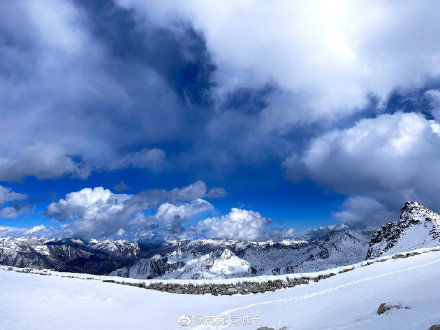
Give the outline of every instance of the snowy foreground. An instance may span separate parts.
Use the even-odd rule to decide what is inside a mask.
[[[226,323],[231,328],[257,329],[261,326],[268,326],[277,329],[286,326],[296,329],[427,329],[434,324],[440,324],[440,282],[437,277],[440,272],[440,252],[430,252],[404,259],[393,259],[358,268],[315,283],[260,294],[240,296],[180,295],[148,290],[99,281],[21,273],[0,270],[0,329],[162,329],[207,328],[206,322]],[[381,316],[376,313],[378,306],[383,302],[406,306],[410,309],[392,309]],[[182,324],[187,320],[191,320],[191,325],[184,327],[178,324],[179,317]],[[190,314],[187,319],[181,317]]]

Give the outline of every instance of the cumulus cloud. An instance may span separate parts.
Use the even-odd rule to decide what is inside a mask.
[[[335,214],[340,219],[346,221],[379,221],[371,213],[379,212],[383,218],[382,222],[388,220],[388,209],[398,210],[400,205],[407,200],[418,200],[432,207],[440,204],[440,199],[437,193],[439,187],[440,175],[438,169],[440,165],[440,125],[434,121],[425,119],[423,115],[415,113],[396,113],[392,115],[385,114],[371,119],[362,119],[350,128],[331,131],[312,140],[303,155],[293,155],[293,160],[287,160],[284,164],[288,172],[294,173],[303,170],[314,180],[320,184],[352,197],[346,203],[347,210]]]
[[[139,217],[143,218],[140,210],[129,208],[126,203],[134,197],[132,195],[122,194],[114,194],[109,190],[99,187],[94,188],[85,188],[77,192],[73,192],[66,195],[66,198],[50,204],[47,209],[48,216],[55,218],[60,221],[74,220],[68,228],[76,235],[81,236],[94,236],[98,237],[102,236],[115,234],[119,229],[128,228],[133,225],[133,222],[139,221]]]
[[[257,240],[262,238],[271,219],[263,217],[258,212],[236,208],[232,208],[229,214],[219,217],[212,217],[199,222],[198,229],[208,237],[216,238],[243,240]]]
[[[51,203],[48,207],[48,215],[55,217],[60,221],[66,221],[78,217],[85,218],[85,219],[98,217],[104,214],[118,213],[122,208],[124,202],[132,198],[132,195],[122,194],[113,194],[110,190],[99,187],[94,188],[85,188],[77,192],[74,192],[67,194],[65,199],[61,199],[57,202]]]
[[[147,190],[136,195],[130,194],[117,194],[101,187],[87,188],[67,194],[65,198],[52,203],[47,207],[47,215],[60,221],[68,223],[67,229],[73,234],[78,236],[93,237],[109,236],[123,233],[134,234],[151,230],[158,234],[181,234],[184,230],[182,224],[188,219],[213,208],[210,203],[202,199],[206,194],[206,184],[201,181],[197,181],[186,187],[169,190]],[[154,215],[148,215],[147,212],[154,211]]]

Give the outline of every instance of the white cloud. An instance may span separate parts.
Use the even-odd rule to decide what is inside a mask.
[[[161,204],[154,215],[154,219],[159,222],[161,226],[165,226],[172,234],[178,234],[183,233],[185,229],[182,225],[186,220],[190,218],[198,215],[210,210],[214,209],[213,205],[208,202],[200,198],[195,200],[188,203],[184,203],[176,205],[168,202]]]
[[[299,156],[295,155],[284,163],[288,174],[304,170],[312,179],[320,184],[353,197],[346,202],[347,210],[335,215],[342,220],[359,220],[361,214],[365,222],[377,222],[377,220],[366,215],[367,209],[382,213],[383,221],[387,220],[388,209],[398,209],[405,200],[417,200],[434,208],[440,204],[440,197],[438,193],[440,184],[440,125],[434,121],[425,119],[421,114],[411,113],[396,113],[392,115],[382,115],[372,119],[362,119],[351,128],[331,131],[313,139],[305,152]]]
[[[203,212],[214,209],[213,205],[206,201],[202,199],[197,199],[189,203],[184,203],[176,205],[168,202],[161,204],[158,208],[156,213],[154,217],[159,221],[165,223],[173,222],[172,221],[177,218],[180,219],[186,219],[197,215]]]
[[[266,230],[267,226],[271,221],[269,218],[262,217],[258,212],[236,208],[232,208],[229,214],[219,217],[212,217],[199,222],[198,229],[206,235],[206,237],[217,238],[221,238],[241,240],[256,240],[262,238]]]
[[[107,236],[125,234],[132,234],[150,229],[155,230],[157,234],[164,235],[168,232],[175,234],[181,233],[184,229],[181,224],[190,218],[213,208],[210,203],[202,199],[206,194],[206,184],[202,181],[197,181],[190,185],[182,188],[175,188],[171,190],[148,190],[136,195],[128,194],[116,194],[107,189],[101,187],[87,188],[67,194],[66,198],[50,204],[47,209],[47,215],[61,221],[68,221],[67,229],[71,231],[74,235],[91,237]],[[155,210],[154,216],[146,216],[145,211]]]
[[[113,194],[110,190],[99,187],[94,188],[85,188],[77,192],[73,192],[66,195],[66,198],[50,204],[47,209],[47,214],[51,217],[53,217],[60,221],[64,221],[73,220],[69,227],[75,235],[83,236],[99,236],[115,234],[120,228],[128,228],[133,221],[143,217],[140,209],[130,207],[127,202],[133,198],[133,195],[121,194]]]
[[[113,194],[110,190],[99,187],[94,188],[85,188],[77,192],[74,192],[67,194],[65,199],[61,199],[57,202],[51,203],[48,207],[48,214],[55,217],[61,221],[65,221],[79,217],[86,219],[91,219],[110,214],[115,214],[121,211],[125,202],[133,197],[132,195],[122,194]]]

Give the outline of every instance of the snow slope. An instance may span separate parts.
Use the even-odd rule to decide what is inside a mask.
[[[426,329],[435,324],[440,324],[440,282],[437,277],[440,272],[440,252],[429,252],[403,259],[391,259],[355,269],[318,282],[268,293],[242,296],[180,295],[147,290],[98,281],[0,271],[0,329],[164,329],[184,329],[176,321],[183,315],[192,314],[192,324],[185,328],[193,328],[199,314],[206,323],[206,316],[224,316],[226,320],[240,320],[249,315],[255,323],[261,317],[261,325],[279,328],[287,326],[297,329]],[[411,309],[393,309],[382,315],[376,315],[377,307],[383,302],[406,305]],[[260,325],[240,326],[245,329],[257,329]]]

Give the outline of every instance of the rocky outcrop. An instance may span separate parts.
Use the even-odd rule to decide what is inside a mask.
[[[392,309],[403,309],[401,308],[409,309],[409,307],[408,306],[404,306],[400,304],[391,304],[383,303],[378,307],[377,314],[380,315],[381,315],[388,311]]]
[[[416,202],[406,202],[401,211],[400,221],[391,222],[383,226],[375,232],[371,240],[367,255],[367,258],[375,258],[387,254],[392,254],[405,251],[409,251],[420,248],[437,246],[440,245],[440,216],[431,210]]]

